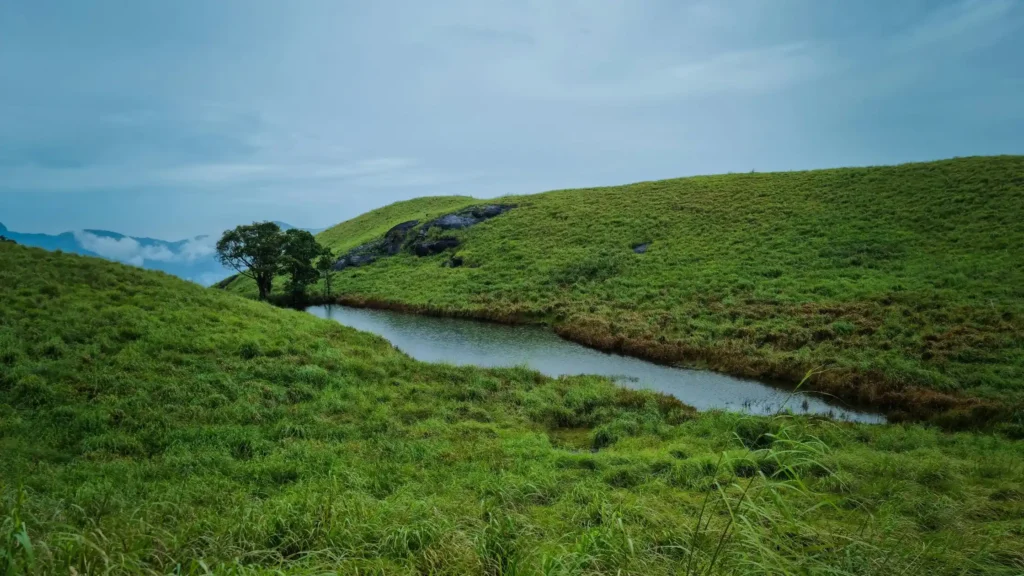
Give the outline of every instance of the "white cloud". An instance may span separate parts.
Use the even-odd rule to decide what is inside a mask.
[[[216,239],[212,236],[202,236],[186,241],[179,250],[178,254],[179,258],[188,261],[193,261],[197,259],[209,257],[213,256],[216,250]]]
[[[954,46],[964,49],[972,49],[992,44],[1013,29],[1006,20],[1014,10],[1015,0],[962,0],[937,9],[908,30],[894,42],[894,48],[903,51],[928,49],[943,45]]]
[[[111,237],[98,235],[87,231],[76,231],[74,236],[81,247],[102,257],[138,266],[142,266],[146,262],[190,262],[198,259],[212,256],[215,250],[215,241],[210,237],[204,237],[186,241],[178,251],[172,251],[167,245],[144,245],[132,237]]]

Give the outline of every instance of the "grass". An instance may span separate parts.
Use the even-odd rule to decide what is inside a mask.
[[[416,220],[423,222],[477,203],[475,199],[465,196],[444,196],[440,197],[424,197],[395,203],[367,213],[326,230],[318,234],[318,241],[340,253],[344,252],[357,246],[382,237],[392,227],[405,221]]]
[[[520,207],[459,234],[464,267],[445,267],[449,253],[426,258],[404,255],[340,273],[334,283],[346,303],[380,306],[430,313],[549,324],[565,337],[590,345],[667,362],[679,362],[745,376],[798,382],[809,369],[824,368],[809,385],[849,399],[889,409],[894,418],[942,415],[945,425],[1021,417],[1024,394],[1024,156],[957,159],[897,166],[697,177],[595,189],[567,190],[501,199]],[[349,247],[426,211],[418,202],[441,208],[443,199],[432,198],[391,205],[326,231],[319,240],[339,248]],[[248,295],[253,287],[237,281],[230,289]],[[631,247],[649,242],[647,253],[635,254]],[[465,205],[467,198],[451,198],[451,208]]]
[[[483,369],[417,363],[378,338],[324,320],[196,286],[163,274],[89,258],[0,244],[0,574],[667,574],[1021,574],[1024,564],[1024,442],[978,433],[947,433],[914,425],[869,426],[783,415],[767,418],[716,412],[698,414],[669,397],[624,389],[598,377],[547,378],[526,369]]]

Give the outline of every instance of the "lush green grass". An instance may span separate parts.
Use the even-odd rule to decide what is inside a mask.
[[[340,253],[370,241],[380,238],[393,226],[406,221],[415,220],[422,222],[479,202],[473,198],[464,196],[444,196],[442,197],[424,197],[395,203],[367,213],[326,230],[317,235],[318,241]]]
[[[799,381],[810,368],[826,368],[811,384],[853,399],[927,412],[972,404],[943,394],[966,396],[1005,406],[1021,406],[1024,391],[1024,156],[969,158],[899,166],[698,177],[596,189],[569,190],[501,199],[520,206],[506,214],[458,234],[465,244],[456,251],[467,264],[461,268],[442,267],[449,255],[421,258],[405,255],[339,274],[335,284],[349,302],[393,306],[429,312],[549,323],[564,335],[584,343],[666,361],[683,361],[737,374]],[[320,240],[341,248],[367,239],[347,240],[362,220],[373,221],[375,233],[423,211],[404,202],[376,211],[323,233]],[[647,254],[634,254],[632,245],[650,241]],[[246,294],[252,287],[235,282],[233,289]],[[967,419],[991,416],[991,411],[976,411]]]
[[[1019,574],[1024,566],[1024,443],[979,433],[948,434],[911,425],[867,426],[789,417],[757,418],[725,413],[696,414],[672,399],[618,388],[600,377],[549,379],[524,369],[489,370],[418,363],[380,339],[330,322],[106,261],[0,244],[0,573],[123,574],[157,573],[618,574]]]

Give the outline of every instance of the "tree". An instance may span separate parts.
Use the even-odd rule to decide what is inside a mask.
[[[332,250],[328,247],[322,245],[321,254],[317,259],[315,264],[318,271],[325,284],[325,298],[331,298],[331,281],[335,272],[334,267],[336,257]]]
[[[249,225],[242,225],[225,232],[216,247],[218,259],[223,264],[236,270],[239,274],[253,279],[257,284],[260,299],[265,300],[271,292],[274,277],[281,267],[282,251],[285,240],[285,236],[278,225],[272,222],[262,222]]]
[[[319,276],[319,272],[313,262],[322,252],[322,248],[316,241],[313,235],[307,231],[296,229],[291,229],[286,232],[282,252],[281,271],[289,276],[288,290],[296,301],[303,296],[308,285],[315,281]]]

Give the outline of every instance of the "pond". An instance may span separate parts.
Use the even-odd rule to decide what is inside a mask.
[[[562,339],[549,329],[538,326],[513,326],[462,319],[441,318],[391,311],[365,309],[334,305],[310,307],[307,311],[319,317],[333,320],[350,327],[382,336],[408,355],[418,360],[485,367],[506,367],[523,365],[552,377],[583,374],[604,375],[627,387],[649,389],[671,395],[699,410],[720,409],[756,414],[773,414],[783,406],[795,413],[826,415],[841,420],[877,423],[885,422],[884,416],[857,410],[806,392],[796,392],[756,381],[737,378],[709,371],[678,368],[654,363],[632,357],[605,353]]]

